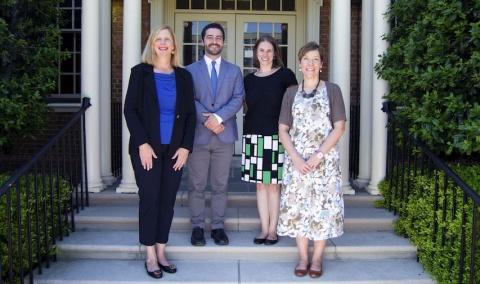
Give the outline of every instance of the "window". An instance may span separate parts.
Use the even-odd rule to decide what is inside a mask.
[[[176,0],[176,9],[194,9],[222,10],[234,10],[257,11],[295,11],[295,0]]]
[[[57,80],[57,86],[56,91],[52,94],[48,100],[49,102],[62,103],[76,103],[80,102],[81,92],[81,13],[82,0],[65,0],[58,6],[61,11],[62,18],[60,22],[60,28],[62,41],[59,48],[63,54],[67,54],[68,58],[59,63],[59,76]]]

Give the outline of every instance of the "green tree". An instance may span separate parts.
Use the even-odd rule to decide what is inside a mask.
[[[460,157],[479,157],[480,151],[480,1],[438,0],[396,0],[387,14],[392,26],[390,33],[385,37],[390,46],[376,67],[379,76],[389,82],[390,91],[386,98],[397,105],[398,115],[410,128],[411,133],[424,142],[434,151],[450,159],[456,159]]]
[[[58,25],[59,13],[58,4],[61,0],[3,0],[0,5],[0,150],[6,150],[13,139],[31,136],[44,122],[47,109],[44,97],[55,89],[58,72],[60,32]]]

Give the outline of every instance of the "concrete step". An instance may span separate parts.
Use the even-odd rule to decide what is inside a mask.
[[[109,189],[98,193],[90,193],[89,196],[90,206],[101,206],[136,205],[138,204],[138,194],[122,194],[116,193],[114,189]],[[228,207],[256,207],[256,196],[255,189],[252,191],[230,191],[228,195]],[[379,196],[374,196],[367,194],[362,194],[358,195],[344,195],[345,207],[368,207],[373,208],[375,200],[383,198]],[[176,202],[177,206],[188,206],[188,191],[186,187],[181,187],[177,195]],[[207,190],[206,195],[207,204],[209,204],[211,196],[211,192]]]
[[[230,283],[234,284],[243,283],[289,283],[293,284],[302,283],[359,284],[371,283],[376,284],[425,284],[435,283],[416,261],[403,259],[399,260],[326,260],[323,265],[324,273],[320,279],[312,279],[308,276],[301,278],[294,276],[293,271],[296,262],[226,261],[175,261],[179,271],[175,274],[164,273],[161,283],[187,283],[191,284],[208,283]],[[35,275],[35,284],[63,284],[67,283],[84,284],[117,283],[124,284],[159,283],[157,279],[150,278],[146,273],[142,260],[64,260],[56,262],[50,269],[45,269],[42,275]]]
[[[195,247],[190,244],[190,232],[172,232],[169,237],[167,251],[169,259],[176,260],[202,260],[210,259],[230,261],[235,260],[268,260],[272,261],[281,260],[294,261],[298,258],[295,240],[288,237],[281,237],[279,242],[275,245],[271,246],[253,244],[253,239],[257,233],[252,231],[232,232],[227,232],[231,244],[227,246],[218,246],[214,244],[210,236],[206,234],[207,245],[203,247]],[[74,233],[63,241],[58,243],[58,255],[60,259],[68,258],[115,259],[145,259],[145,248],[138,243],[138,231],[118,231],[86,230]],[[389,259],[416,258],[416,248],[409,243],[408,239],[402,238],[391,232],[356,232],[345,234],[340,237],[329,240],[325,251],[325,258],[330,259]]]
[[[128,230],[138,230],[138,207],[129,205],[121,205],[119,206],[95,206],[87,208],[75,216],[76,229],[105,229]],[[392,231],[392,224],[395,219],[394,215],[384,209],[372,208],[347,208],[345,210],[345,217],[344,230],[348,232],[357,231]],[[258,230],[260,226],[257,209],[249,207],[245,208],[241,207],[231,207],[226,210],[225,229],[233,231],[247,231]],[[176,206],[172,226],[172,231],[185,230],[191,230],[190,217],[188,208],[180,206]],[[207,217],[206,224],[206,228],[209,228],[210,221]]]

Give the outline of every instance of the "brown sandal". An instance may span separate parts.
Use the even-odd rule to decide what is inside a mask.
[[[309,266],[311,265],[307,264],[307,267],[304,269],[298,269],[298,263],[297,266],[294,271],[294,274],[298,277],[302,277],[306,276],[309,270]]]
[[[310,268],[308,272],[309,276],[312,278],[319,278],[323,273],[323,269],[321,264],[320,266],[320,270],[314,270]]]

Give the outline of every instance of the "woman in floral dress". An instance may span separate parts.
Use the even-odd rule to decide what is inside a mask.
[[[341,188],[340,160],[337,144],[345,129],[346,114],[340,89],[336,84],[320,80],[323,58],[320,46],[314,42],[309,42],[299,50],[298,57],[304,79],[300,86],[295,86],[288,88],[283,99],[279,123],[279,137],[286,150],[284,166],[283,186],[281,196],[280,213],[277,231],[279,235],[295,237],[299,254],[299,261],[294,271],[296,276],[304,276],[308,273],[312,278],[320,277],[322,273],[322,257],[327,239],[337,237],[343,234],[343,198]],[[308,250],[309,240],[313,240],[314,244],[313,253],[310,264],[308,260]]]

